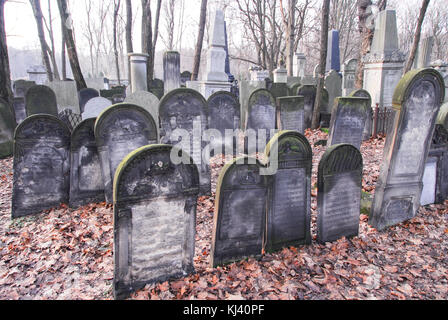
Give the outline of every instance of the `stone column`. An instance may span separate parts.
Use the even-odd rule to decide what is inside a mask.
[[[28,75],[30,81],[34,81],[37,85],[44,85],[48,82],[48,78],[46,70],[44,66],[43,66],[37,65],[39,66],[34,66],[30,67],[27,71]]]
[[[294,57],[293,70],[293,76],[303,78],[305,75],[306,60],[306,56],[302,53],[295,53]]]
[[[133,93],[137,91],[148,91],[147,80],[147,62],[149,55],[145,54],[132,53],[128,55],[130,59],[130,70],[131,92]]]
[[[335,70],[340,73],[340,59],[339,38],[339,31],[337,30],[331,30],[329,33],[328,42],[327,55],[326,68],[326,72],[329,72],[331,70]]]
[[[434,41],[434,37],[430,36],[429,36],[422,39],[418,52],[417,58],[415,59],[416,63],[416,68],[425,68],[429,66],[431,61],[432,49]]]
[[[172,90],[177,89],[181,87],[180,72],[180,56],[179,52],[173,51],[165,52],[163,59],[164,75],[164,93],[166,94]]]

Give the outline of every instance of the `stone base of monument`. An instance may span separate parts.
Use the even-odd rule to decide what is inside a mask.
[[[203,95],[205,99],[207,99],[213,94],[217,92],[222,91],[231,92],[232,84],[228,82],[218,82],[198,81],[187,81],[186,83],[186,87],[192,89],[193,89],[199,92]]]

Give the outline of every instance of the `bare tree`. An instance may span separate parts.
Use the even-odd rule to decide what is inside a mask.
[[[66,51],[66,43],[65,34],[63,30],[64,26],[64,24],[62,20],[61,23],[61,32],[62,36],[61,47],[61,64],[62,80],[67,80],[67,76]]]
[[[201,57],[203,43],[205,26],[206,22],[207,6],[207,0],[202,0],[201,3],[200,21],[199,24],[198,36],[196,45],[195,50],[194,61],[193,66],[193,70],[191,78],[192,81],[197,81],[198,77]]]
[[[121,4],[121,0],[114,0],[113,24],[113,42],[115,61],[116,73],[119,86],[120,84],[121,86],[120,72],[119,55],[118,46],[117,41],[118,43],[117,27],[118,21],[118,17]]]
[[[166,38],[161,35],[162,40],[165,44],[166,50],[170,51],[174,50],[174,44],[175,22],[175,10],[177,2],[176,0],[169,0],[164,2],[164,12],[166,29],[165,30]]]
[[[149,0],[142,0],[142,51],[149,55],[148,62],[147,75],[148,85],[154,77],[154,69],[155,49],[158,37],[159,22],[160,18],[161,4],[161,0],[157,0],[157,6],[155,20],[154,29],[154,33],[153,30],[152,22],[151,1]]]
[[[4,9],[4,5],[7,0],[0,0],[0,98],[8,102],[10,106],[12,106],[13,100],[13,95],[11,87],[11,80],[9,60],[7,45],[6,33],[5,28]]]
[[[126,0],[126,48],[127,54],[133,53],[132,31],[133,23],[133,13],[132,4],[131,0]],[[128,56],[128,77],[129,83],[131,82],[130,69],[130,59]]]
[[[430,0],[423,0],[422,5],[420,12],[414,38],[412,47],[406,66],[404,70],[404,74],[411,70],[413,64],[420,40],[422,26],[428,6],[430,2]]]
[[[326,68],[328,37],[329,15],[330,0],[323,0],[322,13],[321,37],[320,42],[320,59],[318,80],[317,83],[316,98],[314,106],[312,121],[312,129],[317,129],[319,126],[321,104],[323,87],[324,87],[324,80]]]
[[[48,0],[48,23],[44,16],[43,15],[43,20],[45,24],[45,26],[49,35],[50,40],[51,48],[48,48],[48,53],[51,59],[51,61],[53,68],[53,73],[54,77],[56,80],[60,80],[59,72],[58,67],[56,60],[55,45],[53,27],[51,4],[51,0]]]

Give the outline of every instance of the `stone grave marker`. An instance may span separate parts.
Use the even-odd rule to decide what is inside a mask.
[[[332,242],[344,237],[350,237],[357,236],[359,231],[359,226],[361,203],[361,198],[363,167],[363,159],[359,150],[352,145],[344,144],[331,146],[324,154],[319,164],[318,173],[318,200],[317,237],[319,243]]]
[[[195,236],[196,220],[196,206],[199,189],[199,180],[197,167],[191,163],[175,165],[170,158],[173,147],[166,145],[154,145],[143,147],[129,154],[122,162],[117,170],[114,181],[114,295],[116,299],[124,299],[132,292],[142,288],[147,284],[186,276],[194,271]]]
[[[277,82],[273,82],[271,87],[270,90],[271,93],[274,97],[276,99],[280,97],[284,97],[289,95],[289,92],[288,87],[286,83]]]
[[[153,93],[159,100],[162,99],[162,98],[164,94],[164,83],[162,80],[158,79],[153,79],[155,80],[150,81],[148,86],[149,88],[149,92]]]
[[[343,68],[343,75],[342,94],[343,96],[347,96],[352,92],[355,90],[356,72],[357,74],[358,60],[356,59],[350,59],[344,63]]]
[[[240,101],[241,126],[241,129],[244,130],[246,129],[245,124],[246,126],[246,118],[248,107],[249,98],[254,91],[258,89],[266,89],[266,83],[263,79],[263,81],[247,81],[243,80],[239,82]]]
[[[322,113],[332,114],[332,108],[334,107],[335,103],[335,99],[342,96],[342,78],[340,74],[334,70],[331,70],[325,78],[325,87],[328,91],[328,95],[329,95],[328,101],[329,101],[327,110],[321,110]]]
[[[15,117],[17,124],[19,124],[27,117],[26,112],[25,102],[25,98],[21,97],[15,97],[13,101],[13,105],[15,116]]]
[[[363,141],[369,140],[371,138],[372,134],[373,119],[372,100],[371,96],[370,96],[369,92],[363,89],[359,89],[350,93],[349,97],[363,97],[368,99],[367,112],[366,124],[363,133]]]
[[[278,106],[277,111],[277,128],[281,130],[292,130],[304,134],[305,130],[304,100],[304,96],[291,96],[285,97],[277,98],[277,102]]]
[[[95,118],[90,118],[81,122],[73,131],[71,137],[71,160],[70,183],[70,207],[74,208],[91,203],[105,202],[104,186],[99,155],[94,133]]]
[[[288,86],[288,90],[289,96],[296,96],[296,95],[298,91],[298,89],[301,85],[301,83],[299,82],[296,82],[292,83],[292,84]]]
[[[13,145],[14,131],[16,127],[16,122],[12,113],[10,107],[8,103],[2,99],[0,99],[0,159],[6,158],[11,156],[13,152]]]
[[[184,87],[186,86],[186,82],[189,81],[191,81],[191,74],[192,76],[191,72],[187,71],[183,71],[181,74],[180,78],[181,82],[181,86]]]
[[[28,117],[32,115],[39,114],[49,114],[58,117],[58,110],[56,96],[52,89],[46,86],[42,85],[37,85],[28,89],[26,93],[25,101],[26,113]]]
[[[173,90],[181,87],[180,64],[180,56],[179,52],[175,51],[168,51],[164,53],[163,58],[164,82],[164,94],[166,94]]]
[[[112,191],[114,174],[121,161],[131,152],[143,146],[154,144],[158,143],[157,128],[155,121],[149,113],[143,108],[132,104],[122,103],[110,107],[103,111],[98,117],[95,124],[95,137],[100,158],[104,184],[104,188],[107,202],[112,204]]]
[[[276,126],[276,104],[275,99],[267,89],[259,89],[254,91],[249,99],[247,117],[245,144],[246,155],[255,152],[264,152],[266,145],[272,136],[272,130],[275,130]]]
[[[14,97],[21,98],[25,98],[27,90],[32,87],[36,85],[36,82],[34,81],[21,80],[17,80],[13,82]]]
[[[266,149],[266,155],[269,160],[269,167],[278,168],[272,180],[267,221],[267,238],[266,249],[268,252],[290,246],[296,246],[311,243],[311,181],[312,159],[312,149],[307,139],[300,133],[293,131],[281,131],[270,141]]]
[[[235,160],[224,167],[220,174],[217,184],[211,254],[211,265],[214,267],[243,259],[250,256],[260,257],[263,249],[263,240],[265,232],[267,209],[268,190],[270,182],[270,176],[260,175],[260,171],[263,166],[256,158],[243,157]]]
[[[68,203],[69,198],[70,170],[70,131],[64,123],[54,116],[46,114],[39,114],[28,117],[16,128],[14,140],[14,170],[12,204],[12,219],[33,214],[58,206],[62,203]]]
[[[433,69],[418,69],[408,72],[400,81],[394,92],[393,105],[395,110],[394,117],[394,127],[388,132],[380,174],[368,223],[379,230],[384,229],[415,217],[420,206],[420,200],[423,186],[422,181],[425,165],[434,131],[436,118],[444,97],[444,82],[439,72]]]
[[[171,91],[161,99],[159,106],[159,115],[161,123],[161,143],[173,145],[183,150],[191,156],[198,168],[200,180],[200,191],[201,195],[210,194],[211,190],[211,185],[210,168],[208,159],[204,159],[203,154],[207,144],[202,138],[208,126],[208,116],[207,103],[203,96],[198,92],[192,89],[186,88],[180,88]],[[189,136],[182,136],[187,133]]]
[[[211,144],[214,151],[221,149],[224,154],[226,150],[226,146],[235,153],[237,146],[237,140],[235,136],[230,137],[226,137],[226,130],[232,130],[232,133],[239,129],[240,121],[240,108],[238,98],[231,93],[223,91],[219,91],[210,96],[207,102],[209,114],[208,127],[210,129],[215,129],[219,131],[221,135],[221,140],[219,141],[215,139]]]
[[[296,94],[298,96],[303,96],[304,98],[305,123],[305,128],[311,128],[312,120],[312,116],[314,108],[314,105],[316,97],[316,86],[312,85],[302,85],[298,90]]]
[[[328,143],[329,146],[345,143],[346,144],[351,144],[360,150],[361,147],[365,123],[367,121],[368,99],[366,98],[350,97],[340,97],[335,99],[335,105],[332,113]]]
[[[85,89],[81,89],[78,94],[79,98],[79,106],[81,115],[83,113],[85,109],[85,105],[86,105],[88,101],[94,98],[99,97],[99,93],[96,89],[90,88],[83,88]]]
[[[156,122],[157,127],[159,128],[159,99],[155,95],[150,92],[146,91],[137,91],[126,97],[125,102],[127,103],[134,104],[140,106],[144,108],[151,114],[153,118]]]
[[[76,85],[76,82],[72,81],[66,81],[54,80],[45,84],[52,89],[56,96],[57,103],[59,112],[65,109],[71,109],[75,113],[80,114],[79,104],[78,93]]]
[[[112,105],[112,103],[109,99],[102,97],[91,98],[85,105],[84,111],[82,114],[82,120],[85,120],[89,118],[96,118],[106,109]]]

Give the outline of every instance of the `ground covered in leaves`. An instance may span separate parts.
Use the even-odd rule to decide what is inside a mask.
[[[264,255],[260,260],[249,259],[223,267],[211,268],[209,264],[214,206],[214,192],[212,197],[201,197],[198,202],[195,265],[196,273],[181,279],[150,285],[134,294],[130,299],[252,299],[288,300],[297,299],[448,299],[448,209],[448,201],[443,205],[433,205],[420,208],[418,216],[410,221],[380,232],[367,225],[368,215],[360,214],[360,236],[322,245],[315,243],[309,246],[286,248],[276,253]],[[112,299],[113,259],[113,234],[112,207],[105,204],[93,204],[74,210],[64,205],[34,216],[11,220],[10,213],[12,182],[12,159],[0,160],[0,299]],[[373,195],[384,146],[384,138],[378,138],[364,143],[362,147],[364,162],[363,195]],[[318,162],[327,148],[322,146],[313,147],[312,232],[314,240],[316,233],[316,178]],[[215,158],[212,164],[212,190],[216,189],[216,181],[222,166],[221,159]],[[322,131],[307,132],[307,137],[312,145],[328,136]]]

